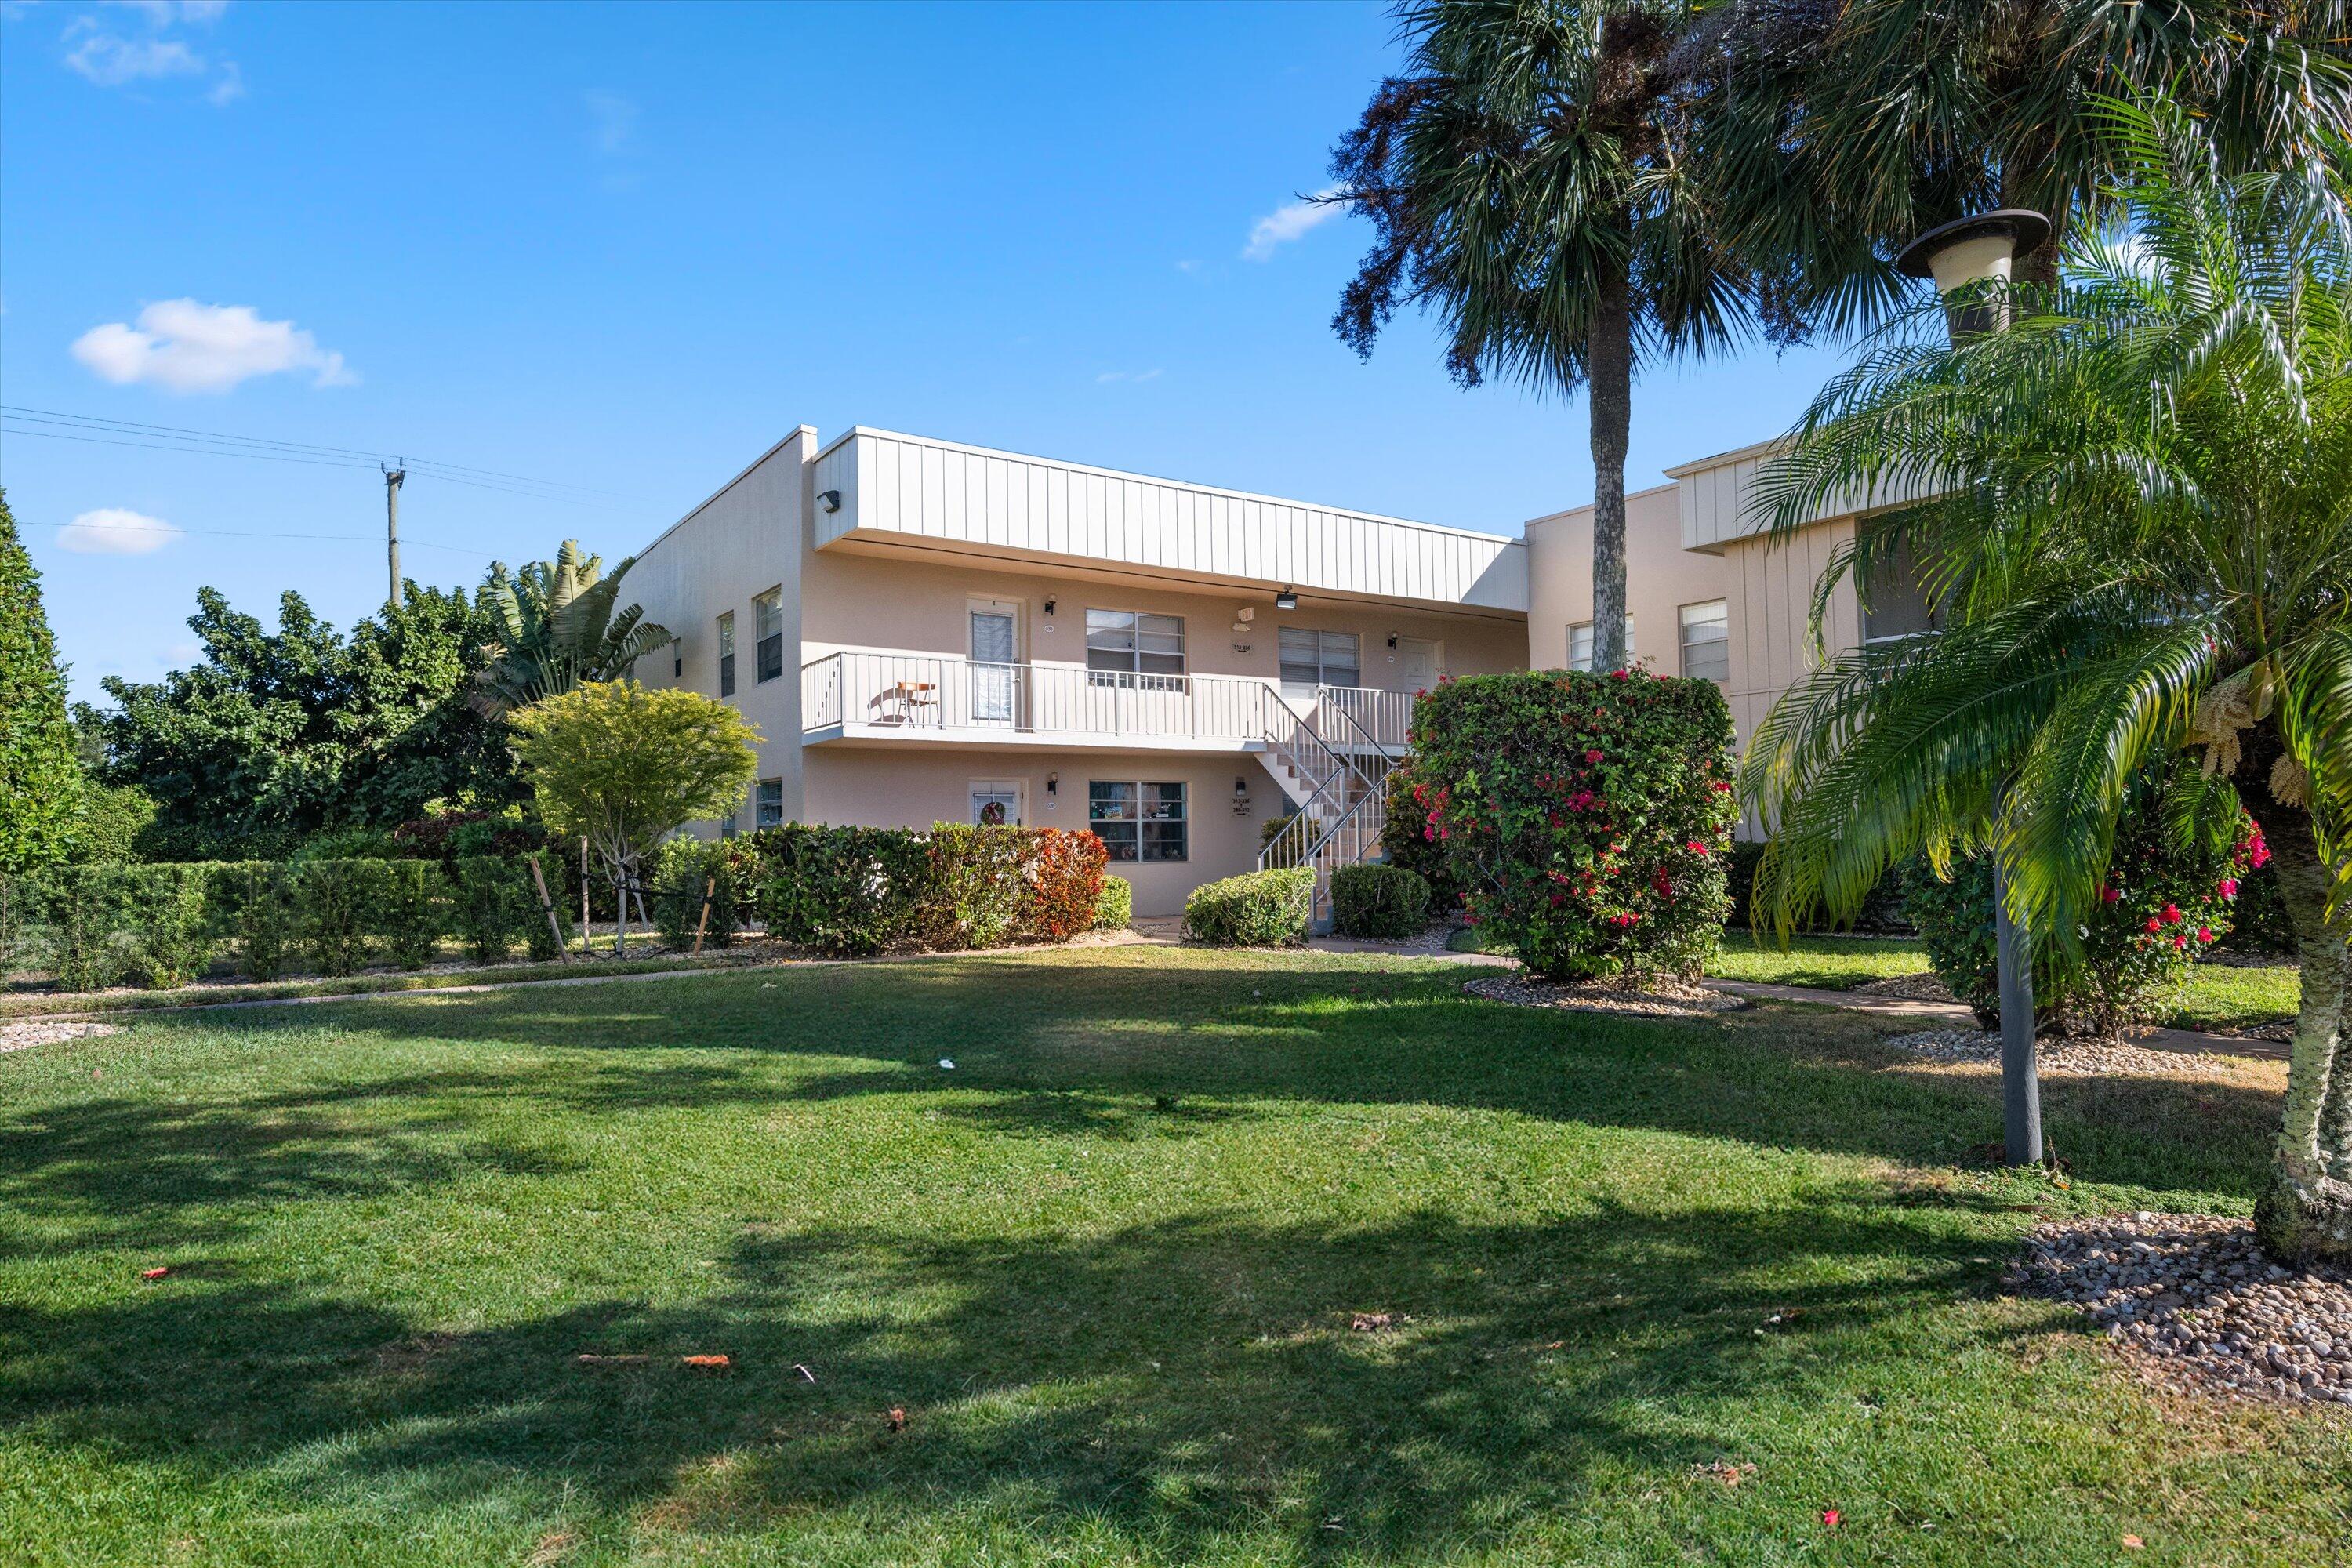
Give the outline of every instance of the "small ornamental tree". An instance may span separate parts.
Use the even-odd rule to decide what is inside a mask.
[[[42,603],[38,575],[20,541],[4,494],[0,494],[0,874],[61,861],[68,853],[83,801],[81,770],[67,713],[65,681]]]
[[[1532,974],[1560,979],[1698,974],[1714,951],[1729,906],[1724,861],[1734,821],[1730,714],[1712,681],[1657,677],[1638,668],[1599,674],[1551,671],[1479,676],[1443,683],[1416,701],[1411,736],[1415,757],[1409,798],[1426,842],[1437,845],[1471,920],[1509,940]]]
[[[563,837],[586,837],[600,858],[619,901],[614,950],[625,946],[628,891],[639,882],[642,858],[664,837],[693,820],[718,816],[737,806],[755,776],[757,732],[730,704],[691,691],[647,689],[625,680],[583,683],[512,713],[515,751],[532,789],[541,818]]]

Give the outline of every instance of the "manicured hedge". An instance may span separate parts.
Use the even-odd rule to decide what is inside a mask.
[[[663,843],[653,858],[650,895],[652,916],[662,941],[673,949],[691,950],[698,938],[705,948],[723,949],[732,945],[752,895],[758,863],[756,855],[740,839],[707,840],[678,837]]]
[[[1531,973],[1555,978],[1698,973],[1715,950],[1728,906],[1724,862],[1734,820],[1730,718],[1721,692],[1710,680],[1655,677],[1639,668],[1601,674],[1559,671],[1477,676],[1444,683],[1417,698],[1411,731],[1414,756],[1403,809],[1418,819],[1424,843],[1436,846],[1472,919],[1508,939]]]
[[[1132,887],[1126,879],[1106,875],[1103,879],[1102,889],[1097,898],[1092,924],[1096,930],[1124,930],[1132,924]]]
[[[1420,874],[1403,868],[1374,862],[1340,867],[1332,875],[1333,928],[1339,934],[1360,938],[1391,940],[1418,935],[1429,923],[1430,885]]]
[[[830,954],[855,955],[901,947],[978,948],[1018,941],[1064,941],[1091,927],[1103,884],[1107,848],[1092,832],[940,824],[927,830],[799,825],[761,830],[748,838],[760,864],[759,906],[771,935]]]
[[[1303,944],[1310,932],[1315,872],[1306,867],[1257,870],[1203,885],[1192,892],[1185,906],[1183,930],[1186,940],[1223,946],[1294,946]]]

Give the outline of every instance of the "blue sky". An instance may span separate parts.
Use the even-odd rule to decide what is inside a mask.
[[[1368,234],[1355,218],[1303,223],[1285,206],[1325,184],[1328,152],[1395,57],[1390,17],[1372,5],[915,6],[0,4],[0,399],[11,405],[416,458],[587,488],[576,501],[412,477],[403,497],[404,565],[420,581],[471,584],[491,556],[539,558],[569,535],[613,556],[638,547],[793,426],[873,425],[1506,533],[1591,492],[1581,403],[1450,384],[1424,325],[1402,321],[1367,365],[1327,325]],[[382,483],[372,470],[37,438],[12,416],[0,466],[81,698],[107,673],[150,679],[194,652],[184,622],[205,583],[267,619],[288,586],[341,625],[382,602]],[[1657,483],[1659,468],[1783,429],[1835,362],[1758,347],[1733,361],[1648,374],[1636,389],[1630,485]]]

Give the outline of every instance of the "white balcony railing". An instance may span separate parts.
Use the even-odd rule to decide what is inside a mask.
[[[1412,700],[1408,694],[1324,687],[1307,696],[1286,699],[1271,681],[1251,677],[1204,674],[1173,675],[1095,670],[1071,665],[987,662],[932,654],[844,650],[808,662],[803,669],[803,728],[810,732],[837,728],[919,735],[1000,731],[1011,734],[1129,737],[1236,747],[1268,737],[1270,702],[1310,711],[1325,702],[1343,705],[1351,721],[1345,732],[1376,737],[1379,743],[1402,749]]]

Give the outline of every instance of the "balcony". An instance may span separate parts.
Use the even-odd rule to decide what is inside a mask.
[[[1044,745],[1150,750],[1261,751],[1310,723],[1334,750],[1402,754],[1412,700],[1410,694],[1358,688],[1320,687],[1292,695],[1263,678],[1211,674],[1165,675],[1091,670],[1076,665],[986,662],[934,654],[844,650],[805,663],[803,671],[803,741],[812,744],[837,741],[903,741],[993,745]]]

